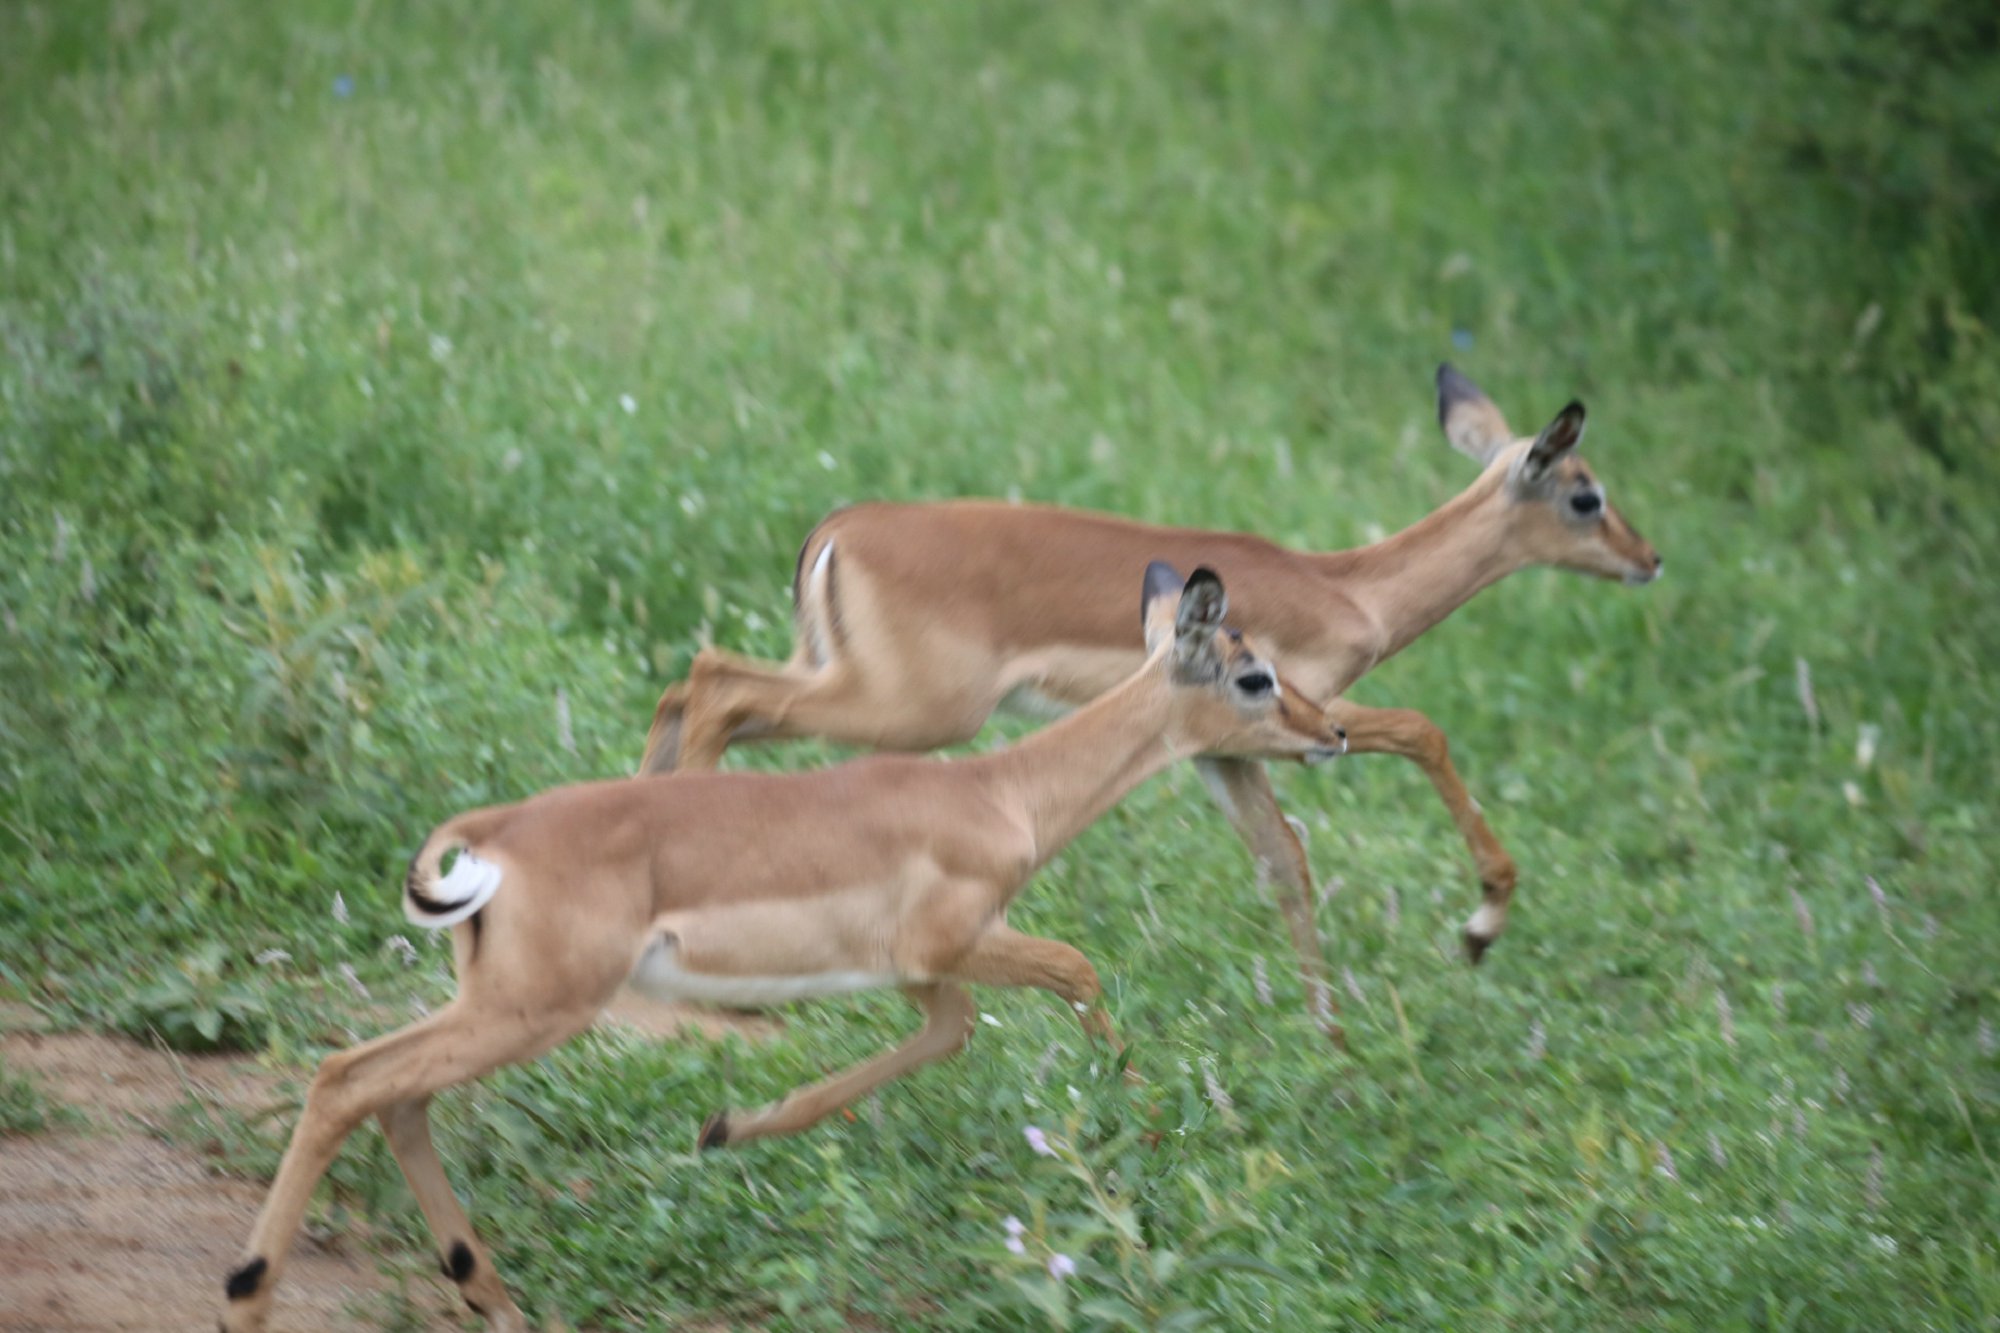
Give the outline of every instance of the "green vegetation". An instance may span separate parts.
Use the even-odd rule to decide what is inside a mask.
[[[696,1125],[874,1050],[911,1022],[893,997],[802,1008],[766,1047],[598,1035],[441,1103],[442,1151],[526,1307],[598,1328],[665,1328],[695,1315],[783,1328],[1069,1326],[1667,1328],[1992,1327],[2000,1318],[2000,953],[1991,795],[2000,785],[2000,264],[1992,247],[2000,36],[1972,3],[1242,4],[348,4],[43,0],[0,12],[0,985],[96,1027],[131,1025],[146,988],[200,1040],[249,1041],[302,1078],[317,1056],[447,993],[443,941],[398,946],[397,875],[422,831],[459,808],[632,767],[656,696],[702,641],[781,653],[792,553],[815,517],[846,499],[1012,493],[1332,547],[1413,521],[1470,477],[1430,422],[1430,369],[1452,356],[1525,428],[1577,393],[1592,406],[1587,455],[1669,570],[1644,592],[1534,572],[1494,590],[1354,692],[1432,714],[1524,873],[1509,933],[1478,972],[1458,961],[1455,932],[1476,894],[1455,836],[1415,770],[1381,759],[1280,775],[1332,895],[1321,909],[1354,1055],[1319,1041],[1246,857],[1186,772],[1154,783],[1091,832],[1024,898],[1018,921],[1094,956],[1150,1086],[1130,1093],[1045,997],[995,993],[973,1049],[806,1138],[697,1158]],[[336,1168],[338,1193],[423,1251],[421,1224],[377,1135],[362,1133]],[[234,1159],[269,1168],[287,1120],[241,1125]],[[832,756],[798,745],[731,762],[794,767]]]
[[[75,1112],[49,1096],[30,1076],[16,1073],[0,1059],[0,1139],[10,1135],[38,1133],[76,1123],[78,1118]]]

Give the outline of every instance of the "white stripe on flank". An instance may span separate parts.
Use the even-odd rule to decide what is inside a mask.
[[[405,915],[412,923],[428,929],[442,929],[467,919],[486,905],[496,893],[502,878],[502,869],[498,864],[480,859],[469,851],[461,849],[451,871],[423,890],[424,896],[434,901],[449,904],[448,910],[434,914],[424,911],[406,894],[404,898]]]
[[[799,1000],[891,987],[900,983],[897,975],[849,970],[789,976],[756,976],[695,972],[681,966],[677,944],[665,939],[656,939],[643,953],[627,979],[631,987],[661,1001],[683,1001],[741,1007],[767,1007]]]

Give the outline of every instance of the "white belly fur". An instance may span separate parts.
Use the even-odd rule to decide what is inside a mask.
[[[856,971],[838,971],[788,976],[757,976],[694,972],[681,967],[679,947],[668,938],[656,938],[643,952],[628,978],[629,985],[654,999],[758,1009],[802,1000],[896,986],[902,980],[893,974]]]

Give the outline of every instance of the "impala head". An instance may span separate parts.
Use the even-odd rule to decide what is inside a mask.
[[[1149,657],[1171,680],[1173,717],[1168,735],[1191,753],[1294,758],[1310,763],[1334,757],[1346,751],[1347,735],[1319,706],[1289,685],[1254,641],[1224,623],[1228,600],[1220,579],[1211,569],[1199,568],[1184,582],[1174,567],[1155,560],[1146,569],[1141,615]]]
[[[1492,469],[1506,469],[1500,483],[1508,506],[1508,521],[1527,563],[1546,564],[1635,584],[1651,583],[1664,568],[1660,555],[1607,500],[1603,485],[1575,451],[1584,433],[1585,409],[1573,400],[1536,437],[1515,437],[1496,406],[1475,384],[1447,363],[1437,373],[1438,419],[1452,445]]]

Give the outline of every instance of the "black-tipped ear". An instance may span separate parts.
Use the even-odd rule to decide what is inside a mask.
[[[1576,446],[1583,437],[1585,425],[1585,408],[1579,400],[1571,400],[1537,437],[1525,460],[1529,476],[1539,475]]]
[[[1227,610],[1227,596],[1220,577],[1210,568],[1200,566],[1188,579],[1182,590],[1176,620],[1176,635],[1184,636],[1194,633],[1211,633],[1221,625]]]
[[[1477,385],[1448,362],[1441,362],[1437,368],[1436,379],[1439,425],[1447,425],[1452,406],[1486,400],[1486,396]]]
[[[1499,410],[1475,383],[1447,362],[1439,365],[1436,376],[1438,421],[1449,442],[1457,449],[1483,464],[1489,462],[1496,453],[1512,441],[1512,434]]]
[[[1181,575],[1171,564],[1156,559],[1147,565],[1144,576],[1141,610],[1142,632],[1149,621],[1151,610],[1159,599],[1176,595],[1180,590],[1183,580]]]

